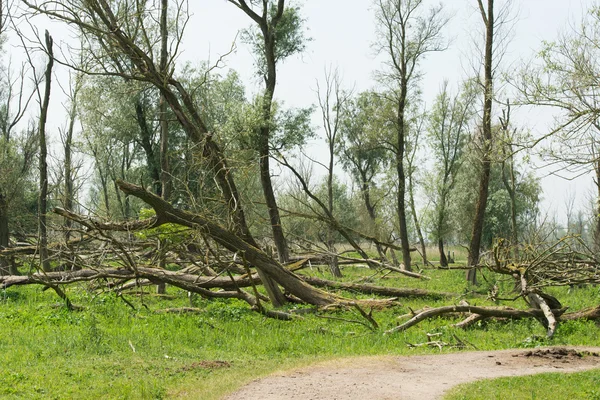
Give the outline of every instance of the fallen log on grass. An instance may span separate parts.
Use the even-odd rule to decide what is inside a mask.
[[[452,298],[459,297],[459,294],[444,292],[438,292],[421,289],[388,287],[368,284],[360,284],[327,280],[314,277],[302,276],[302,279],[313,286],[347,290],[362,293],[382,296],[399,297],[408,297],[421,298],[425,297],[430,298]]]
[[[533,318],[540,319],[545,317],[544,311],[537,309],[520,310],[507,307],[482,307],[466,305],[462,306],[453,305],[455,306],[446,306],[428,309],[421,312],[416,315],[408,321],[394,328],[387,330],[384,334],[389,334],[403,331],[419,323],[424,320],[446,314],[453,313],[469,313],[479,315],[485,318],[491,317],[506,318]],[[557,317],[563,314],[568,308],[564,308],[557,310],[552,310],[553,315]]]

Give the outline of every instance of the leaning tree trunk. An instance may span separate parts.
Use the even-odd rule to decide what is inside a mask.
[[[409,201],[411,212],[413,216],[413,221],[415,225],[415,229],[417,233],[422,253],[423,264],[424,266],[428,264],[426,249],[426,247],[420,224],[417,213],[414,199],[413,182],[412,176],[413,172],[411,170],[409,177]]]
[[[334,167],[334,149],[335,143],[332,134],[329,141],[329,160],[327,181],[328,201],[327,205],[330,214],[334,215],[333,187]],[[327,235],[327,247],[330,254],[330,270],[333,276],[340,278],[342,275],[339,265],[335,247],[334,232],[335,234],[334,228],[329,225]]]
[[[329,305],[339,302],[344,303],[344,299],[314,288],[306,283],[292,272],[288,270],[253,244],[248,242],[233,232],[229,231],[201,215],[191,213],[177,209],[159,197],[147,191],[142,187],[118,180],[118,185],[124,193],[137,197],[152,207],[156,212],[156,226],[166,223],[174,223],[201,230],[228,250],[241,254],[247,263],[255,267],[258,271],[282,286],[290,293],[304,301],[316,305]]]

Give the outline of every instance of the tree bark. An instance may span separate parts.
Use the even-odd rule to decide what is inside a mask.
[[[167,103],[164,95],[162,93],[159,100],[160,138],[160,170],[161,196],[168,202],[171,196],[172,186],[169,163],[169,126],[167,118]],[[163,76],[168,76],[167,66],[168,60],[168,28],[167,24],[168,8],[168,0],[161,0],[160,35],[161,33],[161,48],[159,70]],[[159,268],[164,270],[166,266],[166,254],[165,247],[166,241],[163,239],[159,239],[160,256],[159,257]],[[166,285],[163,283],[159,283],[156,288],[158,294],[166,294]]]
[[[65,209],[69,211],[74,211],[74,179],[74,168],[72,158],[72,151],[74,131],[75,122],[77,117],[77,96],[80,85],[80,78],[76,77],[75,86],[73,89],[71,99],[71,106],[69,112],[69,125],[63,138],[64,158],[63,168],[64,172],[64,197],[63,204]],[[64,223],[65,232],[64,233],[66,243],[70,240],[72,227],[72,220],[65,218]]]
[[[484,108],[482,130],[482,167],[479,185],[478,197],[469,247],[468,266],[474,266],[478,264],[482,237],[486,206],[488,197],[491,163],[490,154],[492,143],[492,131],[491,120],[493,96],[493,50],[494,28],[494,0],[487,0],[487,14],[484,8],[482,0],[478,0],[481,13],[486,29],[485,38],[486,36],[484,67]],[[467,280],[472,284],[477,284],[476,269],[473,268],[467,271]]]
[[[406,138],[405,115],[404,116],[408,87],[405,76],[401,80],[400,98],[398,106],[396,148],[396,169],[398,181],[397,208],[399,223],[399,234],[401,243],[404,268],[411,272],[411,258],[406,215],[406,204],[405,200],[406,194],[406,181],[404,165],[404,159]],[[402,69],[406,70],[406,66]]]
[[[416,230],[421,248],[422,253],[423,265],[427,265],[428,263],[425,243],[420,224],[417,213],[414,198],[413,181],[412,174],[415,172],[411,171],[409,177],[409,203],[415,226],[415,230]]]
[[[443,267],[447,267],[448,265],[448,260],[446,256],[444,246],[444,242],[441,236],[438,240],[438,248],[440,256],[440,266]]]

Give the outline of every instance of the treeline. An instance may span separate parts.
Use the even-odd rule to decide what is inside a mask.
[[[442,266],[447,265],[447,244],[470,246],[469,265],[477,265],[480,249],[490,248],[500,237],[515,244],[540,241],[563,233],[540,213],[541,184],[529,165],[530,152],[542,153],[546,160],[577,171],[593,169],[600,194],[600,163],[597,151],[598,130],[596,43],[600,25],[599,11],[592,7],[580,26],[549,43],[518,72],[505,79],[498,67],[504,32],[513,2],[472,0],[479,10],[482,54],[476,74],[458,83],[441,82],[436,100],[425,107],[418,88],[427,75],[419,66],[427,54],[448,49],[445,31],[450,13],[441,6],[430,7],[421,0],[375,0],[373,8],[377,22],[377,48],[384,62],[374,89],[355,93],[336,70],[330,70],[320,79],[314,105],[293,109],[277,98],[277,68],[287,59],[305,51],[310,42],[301,6],[284,0],[259,2],[230,0],[232,13],[245,13],[249,26],[239,37],[254,52],[256,76],[265,84],[259,93],[250,97],[235,68],[225,71],[209,63],[177,64],[184,27],[195,18],[187,14],[185,1],[26,1],[0,10],[2,37],[19,38],[28,60],[20,71],[7,61],[3,63],[0,90],[0,249],[13,246],[18,242],[39,243],[41,216],[48,215],[50,242],[73,238],[80,227],[49,212],[54,207],[116,221],[135,220],[148,214],[148,204],[121,191],[118,180],[138,184],[182,210],[201,215],[233,232],[252,246],[267,249],[282,262],[290,262],[294,253],[320,251],[330,256],[332,272],[338,276],[337,253],[350,247],[370,259],[362,246],[369,242],[382,260],[397,256],[389,249],[398,249],[403,269],[411,270],[411,253],[416,247],[426,263],[428,246],[434,243]],[[48,132],[60,145],[47,160],[48,178],[40,183],[39,155],[47,151],[40,139],[40,110],[45,79],[38,61],[54,60],[71,68],[64,124],[57,132]],[[42,40],[31,46],[17,21],[46,17],[63,24],[80,39],[80,44],[52,50],[52,42]],[[511,107],[553,106],[559,116],[544,143],[511,120]],[[598,210],[588,216],[570,212],[569,230],[585,235],[590,245],[600,242]],[[307,142],[318,137],[323,147],[317,160],[311,156]],[[15,265],[0,257],[2,273],[17,274]],[[48,186],[47,196],[40,196],[44,181]],[[314,114],[323,126],[313,125]],[[3,48],[8,60],[12,49]]]

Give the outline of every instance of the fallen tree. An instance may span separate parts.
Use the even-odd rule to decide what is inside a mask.
[[[539,319],[545,317],[544,311],[537,309],[522,310],[506,307],[481,307],[466,305],[457,305],[453,306],[447,306],[427,309],[417,313],[411,319],[400,325],[385,332],[387,334],[403,331],[427,319],[437,317],[445,314],[468,313],[474,315],[467,318],[471,320],[479,317],[472,317],[479,315],[480,319],[492,317],[503,318],[534,318]],[[561,316],[568,308],[563,308],[559,310],[551,310],[554,316]]]
[[[267,275],[280,285],[290,294],[307,303],[319,306],[323,306],[335,304],[348,304],[361,303],[361,300],[353,300],[344,298],[313,287],[273,258],[237,235],[205,217],[186,211],[177,209],[163,199],[137,185],[118,180],[117,185],[125,194],[137,197],[153,208],[156,214],[154,217],[141,221],[136,222],[136,225],[145,229],[157,227],[167,223],[172,223],[196,229],[230,251],[240,256],[247,265],[253,267]],[[96,221],[59,208],[54,211],[60,215],[71,219],[92,230],[103,231],[132,231],[132,224],[105,223]],[[131,272],[140,275],[139,270],[131,260],[129,262]],[[165,281],[179,287],[186,283],[176,282],[174,277],[172,282]],[[378,300],[382,305],[389,304],[390,300]],[[369,305],[375,302],[368,300]],[[166,273],[161,279],[166,279]]]

